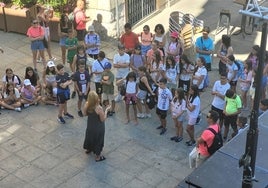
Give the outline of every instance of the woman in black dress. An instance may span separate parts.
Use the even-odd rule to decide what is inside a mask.
[[[95,161],[97,162],[105,160],[105,157],[101,154],[104,144],[105,124],[105,120],[107,117],[107,113],[111,107],[112,106],[108,106],[104,111],[102,107],[101,107],[99,103],[99,99],[97,93],[94,91],[90,91],[87,98],[87,101],[84,106],[83,113],[86,116],[88,116],[86,133],[83,147],[88,155],[91,151],[92,152],[96,155]]]

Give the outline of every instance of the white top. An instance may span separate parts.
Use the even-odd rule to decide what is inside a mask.
[[[199,83],[198,89],[203,89],[204,85],[204,81],[207,74],[207,70],[206,70],[205,66],[201,66],[203,67],[198,67],[198,69],[195,73],[194,75],[198,77],[201,77],[203,75],[204,77],[200,84]],[[197,85],[198,81],[197,79],[193,79],[193,84]]]
[[[172,81],[167,81],[170,83],[176,84],[177,79],[176,81],[177,75],[177,66],[176,66],[173,68],[166,69],[166,77]]]
[[[234,71],[238,71],[238,68],[236,64],[234,63],[231,65],[227,63],[226,65],[228,70],[228,72],[227,77],[229,81],[236,81],[238,80],[238,74],[236,74],[235,78],[232,80],[231,79],[232,76]]]
[[[171,111],[173,116],[176,116],[180,113],[184,112],[186,109],[186,102],[184,99],[180,102],[182,103],[180,104],[178,99],[176,102],[173,102],[174,98],[171,102]]]
[[[115,54],[114,57],[114,62],[112,63],[117,64],[121,63],[128,64],[129,66],[130,62],[130,56],[126,53],[125,53],[122,55],[121,56],[118,52],[118,54]],[[114,68],[117,70],[116,74],[116,78],[125,78],[129,72],[129,67],[125,67],[127,68]]]
[[[89,54],[99,54],[100,46],[99,48],[100,44],[100,38],[98,34],[94,33],[93,34],[89,33],[85,36],[85,44],[94,44],[98,46],[94,47],[90,47],[86,49],[86,53]]]
[[[109,62],[108,59],[105,58],[99,62],[100,61],[96,60],[93,62],[92,69],[93,74],[94,72],[98,72],[102,73],[104,70],[104,68],[103,68],[106,62]],[[101,82],[101,74],[94,74],[94,82]]]
[[[194,66],[190,64],[189,65],[187,64],[183,64],[183,70],[181,70],[180,79],[184,81],[189,81],[191,78],[192,73],[188,73],[191,72],[194,70]]]
[[[14,80],[10,79],[8,79],[7,81],[6,76],[5,74],[2,79],[2,81],[3,83],[12,82],[15,84],[19,85],[19,81],[17,76],[15,74],[14,76]]]
[[[18,89],[16,88],[14,88],[15,94],[15,95],[17,99],[20,98],[20,94]],[[6,98],[9,96],[5,93],[7,92],[4,92],[3,97]]]
[[[131,94],[135,94],[136,92],[136,86],[137,82],[135,81],[128,81],[126,85],[126,93]]]
[[[191,99],[190,97],[188,100],[191,106],[193,106],[191,105],[195,106],[195,108],[192,112],[187,109],[187,113],[190,118],[197,118],[199,114],[201,103],[199,96],[196,96],[192,103],[190,103]]]
[[[229,88],[230,90],[230,85],[231,84],[227,83],[224,85],[223,86],[219,80],[215,82],[213,87],[212,90],[213,92],[217,92],[221,94],[221,95],[225,95],[226,92]],[[223,110],[225,105],[225,100],[221,98],[220,97],[215,95],[213,100],[212,103],[213,106],[221,110]]]
[[[154,39],[155,40],[156,40],[160,42],[163,42],[164,34],[161,36],[156,36],[155,34]]]
[[[170,90],[168,88],[162,89],[159,86],[158,91],[158,99],[157,108],[161,110],[168,110],[169,108],[169,104],[172,99],[172,94]]]

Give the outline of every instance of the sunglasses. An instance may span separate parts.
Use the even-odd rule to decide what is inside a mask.
[[[38,24],[40,22],[33,22],[33,24]]]

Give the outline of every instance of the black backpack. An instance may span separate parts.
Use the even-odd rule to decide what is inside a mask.
[[[207,149],[210,155],[214,154],[215,152],[223,146],[223,141],[222,136],[220,131],[219,129],[218,133],[212,128],[207,128],[207,130],[211,131],[214,135],[213,141],[211,146],[209,148],[207,144],[205,145],[207,145]]]
[[[13,74],[12,78],[12,82],[14,82],[15,76],[17,77],[19,83],[17,84],[20,85],[21,85],[21,80],[19,76],[14,74]],[[8,83],[8,77],[6,75],[6,80]]]

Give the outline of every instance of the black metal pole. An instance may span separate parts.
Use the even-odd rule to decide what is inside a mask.
[[[245,153],[242,158],[242,162],[244,167],[243,174],[242,188],[252,188],[253,186],[253,182],[255,179],[255,166],[257,149],[258,139],[258,116],[259,104],[261,96],[261,83],[263,72],[265,57],[266,48],[267,34],[267,23],[265,22],[262,26],[261,47],[260,46],[259,62],[257,71],[256,82],[255,94],[253,110],[252,109],[250,120],[250,125],[249,129],[247,133],[247,138],[246,142]]]

